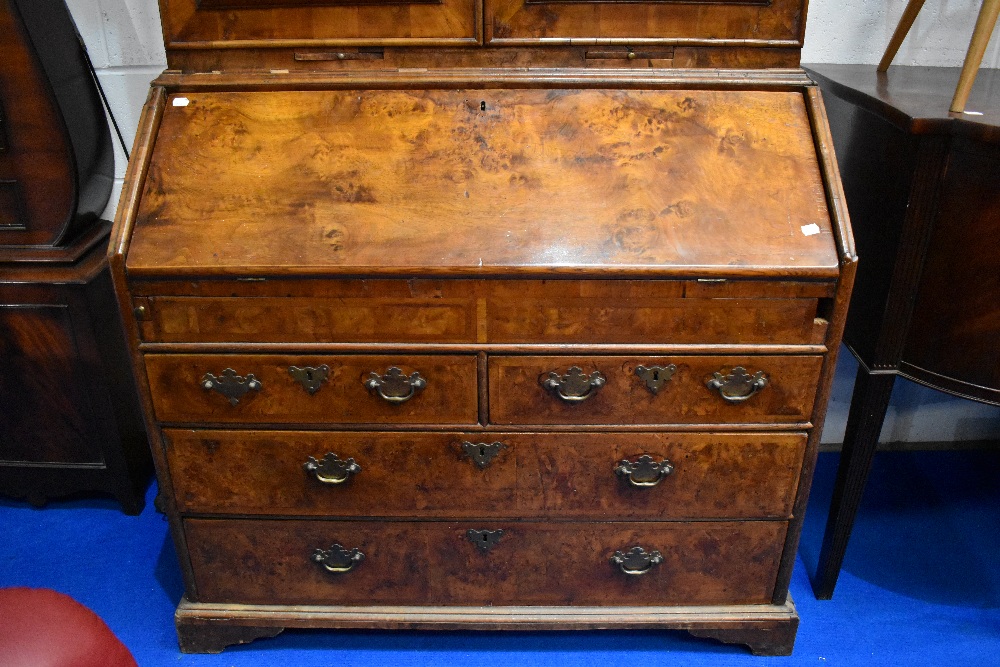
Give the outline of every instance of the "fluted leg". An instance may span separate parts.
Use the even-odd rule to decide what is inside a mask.
[[[895,374],[872,375],[859,367],[856,380],[834,492],[816,573],[813,583],[814,593],[818,599],[831,599],[836,585],[857,511],[866,483],[895,380]]]

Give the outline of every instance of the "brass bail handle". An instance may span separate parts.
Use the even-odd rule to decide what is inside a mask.
[[[614,469],[615,474],[626,481],[631,486],[641,488],[655,487],[674,471],[674,466],[669,460],[665,459],[659,462],[649,455],[643,455],[633,462],[626,459],[621,461]]]
[[[751,375],[743,366],[736,366],[728,375],[721,371],[714,373],[713,378],[706,383],[707,387],[718,392],[723,399],[731,403],[738,403],[748,400],[768,384],[768,378],[764,371],[759,371]]]
[[[361,467],[352,457],[342,461],[335,453],[330,452],[326,454],[322,460],[318,460],[311,455],[303,466],[304,470],[320,482],[327,485],[339,485],[348,481],[354,475],[361,472]]]
[[[606,383],[606,378],[599,370],[586,375],[580,367],[572,366],[566,373],[561,375],[555,371],[543,374],[539,379],[541,386],[554,394],[563,401],[571,403],[578,403],[593,397]]]
[[[217,376],[212,373],[205,373],[199,382],[205,391],[214,391],[226,397],[232,406],[236,406],[248,392],[260,392],[263,388],[262,382],[252,374],[248,374],[244,377],[237,374],[233,368],[225,368],[221,374]]]
[[[662,554],[658,551],[647,552],[642,547],[636,546],[626,552],[616,551],[610,560],[612,564],[616,565],[625,574],[631,576],[639,576],[648,573],[656,566],[663,562]]]
[[[334,574],[344,574],[354,570],[356,566],[365,559],[365,555],[357,548],[348,550],[337,542],[327,550],[316,549],[310,558],[328,572]]]
[[[400,404],[410,400],[427,386],[427,380],[418,372],[414,372],[407,376],[400,368],[394,366],[389,368],[386,373],[381,375],[375,372],[370,372],[363,383],[368,390],[374,392],[382,399],[393,404]]]

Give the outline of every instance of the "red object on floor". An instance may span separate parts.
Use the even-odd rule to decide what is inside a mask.
[[[48,589],[6,588],[0,590],[0,664],[4,667],[138,667],[136,662],[127,648],[94,612],[66,595]]]

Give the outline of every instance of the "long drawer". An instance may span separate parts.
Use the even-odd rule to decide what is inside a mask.
[[[164,429],[164,439],[177,503],[181,512],[265,515],[420,517],[570,518],[675,519],[789,518],[806,442],[805,433],[679,433],[667,434],[521,433],[261,432]]]
[[[489,390],[490,422],[501,425],[610,424],[716,424],[800,423],[809,421],[823,360],[822,356],[669,356],[650,358],[611,356],[572,356],[560,357],[492,356],[489,360]]]
[[[185,519],[184,528],[199,602],[290,604],[544,605],[549,604],[612,605],[729,604],[770,603],[787,526],[784,521],[656,523],[437,522],[369,522]]]
[[[395,423],[474,424],[478,422],[477,363],[475,356],[286,355],[234,355],[148,354],[145,359],[156,418],[163,422],[188,423]]]
[[[142,339],[149,342],[351,343],[476,343],[557,344],[561,343],[704,344],[823,344],[829,323],[820,315],[820,300],[832,296],[832,283],[761,281],[700,282],[696,281],[500,280],[368,280],[354,280],[242,283],[213,282],[145,285],[148,295],[135,299]]]

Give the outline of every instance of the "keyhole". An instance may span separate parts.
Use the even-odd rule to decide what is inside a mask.
[[[483,534],[482,536],[482,540],[484,543],[488,542],[488,538],[486,534]]]
[[[481,103],[480,107],[481,111],[485,111],[486,109],[486,103],[485,101],[481,101]]]
[[[481,447],[480,446],[479,451],[481,457],[485,457],[486,453],[486,451],[485,447]]]

